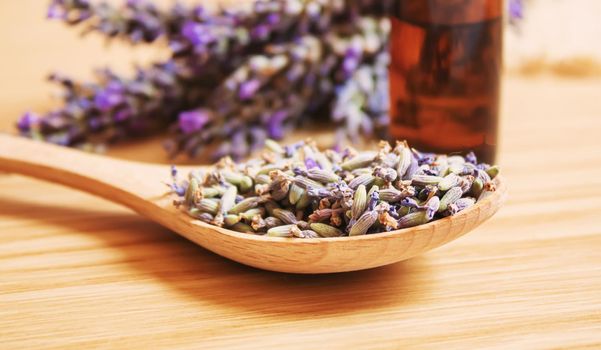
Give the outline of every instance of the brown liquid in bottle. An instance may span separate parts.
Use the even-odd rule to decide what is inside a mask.
[[[498,118],[499,90],[502,47],[502,0],[400,0],[392,20],[390,81],[391,101],[391,120],[389,133],[392,139],[407,140],[419,150],[448,153],[474,151],[481,161],[492,163],[495,159]]]

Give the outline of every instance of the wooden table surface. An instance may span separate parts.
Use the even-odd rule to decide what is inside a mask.
[[[499,161],[510,187],[510,197],[505,207],[489,222],[455,242],[409,261],[364,272],[315,276],[303,276],[266,272],[236,264],[213,254],[115,204],[66,188],[10,174],[0,174],[0,349],[175,348],[329,348],[496,348],[500,349],[601,348],[601,81],[508,78],[505,84]],[[28,1],[7,16],[8,1],[0,5],[2,36],[11,31],[13,41],[0,40],[4,63],[0,67],[0,129],[9,130],[19,111],[44,105],[48,87],[38,82],[48,65],[63,66],[69,50],[49,50],[50,45],[68,45],[50,35],[50,42],[28,43],[17,40],[14,31],[31,25],[30,17],[41,1]],[[165,162],[156,141],[113,148],[111,155]],[[105,57],[74,62],[72,69],[77,72]],[[77,40],[69,36],[64,40],[71,44]],[[62,30],[52,25],[54,36]],[[36,37],[27,31],[24,38]]]

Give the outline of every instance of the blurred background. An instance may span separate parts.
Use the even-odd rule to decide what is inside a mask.
[[[0,3],[0,51],[2,55],[0,70],[0,104],[2,108],[0,119],[0,131],[14,131],[15,121],[26,111],[44,112],[61,104],[57,97],[59,89],[46,81],[47,74],[57,71],[82,80],[93,79],[93,69],[109,66],[119,74],[131,74],[135,64],[142,65],[167,59],[170,55],[165,43],[132,46],[119,40],[108,41],[101,35],[92,32],[83,39],[78,28],[70,28],[60,21],[51,21],[46,18],[49,0],[29,0],[21,2],[4,1]],[[589,82],[601,77],[601,29],[596,18],[601,11],[601,2],[594,0],[521,0],[522,9],[516,14],[517,18],[505,28],[504,73],[506,77],[544,81],[568,80]],[[142,140],[134,143],[126,143],[113,153],[127,155],[131,149],[138,151],[140,157],[155,160],[161,146],[158,142]],[[188,0],[183,3],[201,3],[208,6],[246,7],[252,1],[208,1]],[[159,6],[171,5],[174,1],[156,0]],[[119,5],[122,1],[114,0],[109,2]],[[165,157],[159,161],[168,161]]]

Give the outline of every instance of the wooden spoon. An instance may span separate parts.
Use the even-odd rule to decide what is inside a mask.
[[[330,273],[366,269],[389,264],[410,258],[440,246],[457,238],[470,231],[489,218],[498,210],[506,196],[506,186],[500,177],[495,178],[497,190],[471,208],[452,216],[417,227],[383,233],[352,237],[313,239],[279,238],[240,233],[213,226],[194,219],[172,205],[173,197],[167,193],[168,189],[165,184],[170,182],[170,168],[165,165],[154,165],[115,159],[7,135],[0,135],[0,170],[18,173],[76,188],[124,205],[144,216],[172,230],[203,247],[220,255],[247,265],[268,270],[296,273]],[[180,171],[185,174],[193,167],[179,167]]]

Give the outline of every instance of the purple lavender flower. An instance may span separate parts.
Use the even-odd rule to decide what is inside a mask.
[[[374,210],[379,201],[379,192],[377,191],[373,191],[368,201],[368,210]]]
[[[296,151],[304,145],[304,142],[301,141],[293,144],[287,145],[284,146],[285,152],[287,157],[292,157]]]
[[[22,115],[17,124],[18,129],[22,132],[27,132],[33,128],[31,127],[38,123],[40,119],[39,116],[31,112],[27,112]]]
[[[323,198],[332,197],[332,191],[325,188],[320,188],[308,186],[306,190],[308,196],[316,198]]]
[[[440,198],[436,196],[433,196],[425,205],[426,209],[426,213],[428,220],[431,220],[434,216],[438,210],[440,206]]]
[[[191,21],[187,21],[184,25],[181,32],[184,37],[191,43],[196,46],[204,45],[208,45],[216,40],[215,36],[211,32],[211,27],[208,25],[195,22]]]
[[[477,163],[477,158],[474,152],[470,152],[466,154],[465,157],[466,162],[469,163],[476,165]]]
[[[240,99],[243,100],[247,100],[252,98],[257,92],[260,88],[261,86],[261,82],[257,79],[253,79],[242,83],[240,86],[238,94]]]
[[[48,8],[47,17],[51,19],[57,19],[64,20],[71,24],[76,24],[89,19],[92,15],[92,9],[88,0],[53,0],[52,1]]]
[[[94,99],[95,106],[102,111],[106,111],[110,110],[120,104],[124,101],[124,92],[122,86],[117,82],[111,82],[105,89],[98,92]]]
[[[348,76],[352,75],[356,70],[361,63],[362,49],[354,45],[347,48],[345,53],[343,62],[342,66],[343,68],[343,72]]]
[[[54,3],[49,6],[47,13],[47,17],[50,19],[65,19],[67,14],[67,13],[64,8],[63,8],[59,5],[55,3]]]
[[[307,169],[320,168],[319,164],[312,158],[310,157],[306,157],[304,162]]]
[[[524,18],[524,14],[523,10],[524,8],[523,0],[509,0],[508,5],[508,10],[510,23],[514,23]]]
[[[167,185],[172,189],[174,193],[181,197],[184,196],[189,184],[188,182],[184,181],[180,183],[178,180],[177,176],[178,172],[176,167],[173,164],[171,167],[171,172],[172,182]]]
[[[283,123],[288,117],[288,111],[284,110],[279,110],[272,114],[269,118],[267,124],[267,128],[269,137],[275,139],[279,139],[283,138],[284,134]]]
[[[266,24],[261,24],[252,29],[251,33],[251,37],[255,40],[261,41],[265,41],[268,40],[269,36],[271,33],[271,26]]]
[[[400,205],[403,206],[416,209],[423,209],[424,207],[419,204],[414,198],[410,197],[406,197],[401,200]]]
[[[419,166],[424,165],[424,164],[429,165],[433,163],[436,157],[436,155],[432,153],[418,152],[420,151],[413,150],[414,155],[417,160]]]
[[[210,120],[210,113],[205,110],[196,110],[192,111],[183,112],[179,114],[179,126],[182,131],[186,134],[190,134],[198,131],[202,129]]]
[[[124,109],[117,111],[114,116],[114,120],[119,123],[119,122],[123,122],[132,117],[131,111],[127,109]]]

